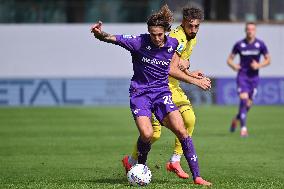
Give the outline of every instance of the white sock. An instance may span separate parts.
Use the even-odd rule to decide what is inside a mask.
[[[240,129],[243,131],[247,131],[247,127],[245,126],[244,126]]]
[[[173,154],[170,160],[170,162],[178,162],[176,161],[180,162],[181,156],[182,155],[174,154]]]

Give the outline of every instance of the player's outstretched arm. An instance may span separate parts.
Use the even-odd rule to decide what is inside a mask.
[[[170,76],[174,77],[174,78],[187,83],[196,85],[197,86],[204,90],[209,90],[211,87],[211,83],[210,79],[205,77],[201,79],[199,79],[192,77],[188,75],[183,71],[180,70],[178,65],[179,63],[180,57],[175,53],[172,58],[172,60],[170,64],[170,73],[169,71]]]
[[[106,33],[107,32],[102,31],[102,22],[100,21],[98,22],[91,27],[91,33],[93,33],[95,37],[101,41],[107,42],[110,43],[115,43],[116,41],[116,37],[114,35]]]

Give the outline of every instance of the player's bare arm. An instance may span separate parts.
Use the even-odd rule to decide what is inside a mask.
[[[93,33],[95,37],[101,41],[103,41],[109,43],[115,43],[116,41],[116,37],[114,35],[106,33],[107,32],[102,31],[102,23],[100,20],[98,23],[94,24],[91,28],[91,33]]]
[[[185,71],[185,70],[189,69],[190,65],[190,64],[189,60],[184,60],[180,58],[179,62],[178,67],[181,71]]]
[[[241,70],[240,69],[240,65],[239,64],[235,64],[234,61],[235,54],[230,54],[227,60],[227,63],[229,67],[230,67],[235,71]]]
[[[178,66],[179,69],[184,72],[189,76],[199,79],[202,79],[204,76],[203,72],[199,70],[193,71],[189,71],[190,65],[190,64],[189,60],[186,60],[180,59]]]
[[[267,55],[264,55],[264,59],[263,62],[259,63],[258,62],[254,60],[251,64],[252,69],[256,70],[267,66],[270,65],[271,59],[269,54],[265,54]]]
[[[175,53],[172,58],[172,60],[170,64],[170,73],[169,71],[170,76],[174,77],[174,78],[187,83],[196,85],[197,86],[204,90],[209,90],[211,87],[211,82],[209,78],[205,78],[205,77],[201,79],[197,79],[188,75],[183,71],[180,70],[178,65],[180,60],[180,57]]]
[[[197,79],[203,79],[201,78],[205,77],[203,72],[200,70],[191,71],[187,70],[188,71],[188,75],[189,75]]]

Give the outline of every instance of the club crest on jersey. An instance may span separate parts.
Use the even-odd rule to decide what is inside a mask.
[[[122,37],[127,39],[136,38],[136,36],[132,35],[122,35]]]
[[[260,46],[259,42],[257,42],[253,45],[257,48],[261,47]]]
[[[171,45],[169,49],[168,48],[168,53],[171,53],[173,51],[173,47]]]
[[[147,50],[151,50],[151,46],[147,46],[146,48]]]
[[[241,43],[240,45],[243,49],[244,47],[245,49],[246,45],[245,43]]]

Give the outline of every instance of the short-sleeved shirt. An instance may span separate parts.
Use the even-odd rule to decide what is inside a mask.
[[[166,41],[163,47],[157,47],[152,42],[149,34],[143,34],[139,36],[125,35],[116,35],[117,44],[130,51],[132,59],[134,74],[131,80],[130,90],[130,107],[134,118],[141,116],[148,116],[150,119],[153,112],[161,123],[169,112],[177,110],[177,108],[170,98],[172,98],[172,94],[169,89],[168,80],[170,66],[170,62],[176,50],[178,43],[176,39],[170,37],[166,37]]]
[[[190,40],[187,39],[184,29],[183,30],[182,26],[178,26],[177,28],[170,32],[169,36],[177,39],[179,44],[176,51],[181,58],[181,59],[185,60],[189,60],[190,57],[192,53],[192,51],[197,42],[197,41],[196,37]],[[169,77],[170,87],[170,88],[173,87],[178,88],[180,83],[179,82],[178,80],[172,77]]]
[[[266,46],[264,42],[256,38],[253,43],[248,43],[246,39],[241,40],[236,43],[233,48],[232,53],[233,55],[239,54],[240,58],[240,64],[241,68],[239,71],[238,76],[241,77],[258,77],[259,71],[257,70],[253,70],[250,65],[251,65],[252,61],[254,60],[258,62],[260,61],[261,55],[265,55],[268,54],[268,51]]]
[[[166,41],[163,47],[158,47],[153,44],[150,37],[150,34],[142,34],[138,36],[130,35],[116,35],[116,43],[122,47],[130,51],[132,58],[133,68],[134,74],[131,80],[130,92],[135,91],[148,90],[163,88],[165,87],[168,88],[168,79],[171,59],[176,50],[178,45],[178,41],[174,38],[166,36]]]

